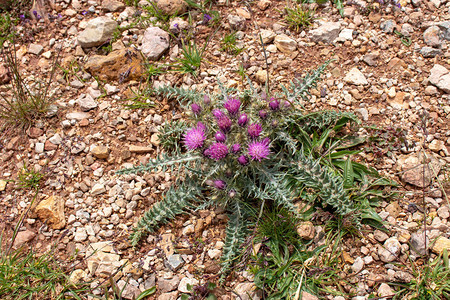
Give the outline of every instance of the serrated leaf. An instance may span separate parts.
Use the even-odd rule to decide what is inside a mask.
[[[344,168],[344,188],[349,188],[353,187],[354,179],[354,175],[352,162],[350,158],[351,157],[348,157]]]

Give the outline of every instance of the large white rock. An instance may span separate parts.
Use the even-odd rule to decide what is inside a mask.
[[[156,61],[167,51],[170,45],[169,42],[170,41],[168,33],[158,27],[148,27],[144,33],[144,36],[142,42],[142,46],[141,50],[144,55],[150,60]]]
[[[297,42],[291,38],[284,34],[280,34],[282,35],[277,35],[274,40],[274,43],[278,50],[284,53],[289,54],[293,52],[297,49]]]
[[[88,23],[85,30],[80,33],[78,37],[78,42],[82,48],[87,48],[94,47],[102,45],[113,37],[113,34],[117,27],[119,23],[105,16],[101,16],[103,17],[98,17],[91,20]]]
[[[430,75],[428,79],[430,83],[447,93],[450,93],[450,71],[446,68],[445,67],[438,64],[435,64],[431,70],[430,71]]]
[[[316,29],[310,31],[312,41],[315,42],[331,43],[338,37],[340,30],[341,26],[339,22],[324,22],[323,25]]]

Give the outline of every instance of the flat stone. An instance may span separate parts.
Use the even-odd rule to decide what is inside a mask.
[[[257,7],[262,11],[266,10],[271,4],[271,1],[269,0],[259,0],[257,3]]]
[[[400,178],[405,182],[411,184],[418,187],[425,187],[430,185],[433,177],[439,173],[441,169],[441,165],[438,160],[433,153],[427,153],[427,162],[424,164],[422,163],[424,160],[422,151],[419,153],[412,153],[408,155],[403,155],[398,158],[397,163],[399,167],[403,172]]]
[[[141,50],[145,57],[147,57],[149,60],[156,61],[168,50],[170,45],[169,43],[170,39],[168,33],[158,27],[148,27],[144,33],[144,37],[143,37]]]
[[[277,48],[280,51],[286,54],[289,54],[297,50],[297,42],[288,36],[284,34],[281,34],[274,37],[274,44]]]
[[[174,278],[165,279],[167,278],[159,277],[157,279],[158,289],[162,292],[160,293],[165,293],[173,291],[177,289],[179,285],[180,281],[180,278],[177,276],[172,277]]]
[[[78,42],[82,48],[89,48],[99,46],[112,39],[114,33],[117,28],[118,24],[117,22],[105,16],[101,16],[90,20],[87,25],[84,31],[81,32],[78,36]]]
[[[172,271],[176,271],[181,268],[184,264],[184,261],[180,254],[173,254],[168,257],[166,261],[167,265]]]
[[[138,80],[144,75],[144,61],[142,55],[137,50],[130,48],[113,51],[107,55],[94,55],[89,58],[85,65],[85,68],[91,75],[96,76],[101,80],[108,81],[112,80],[124,82],[131,80]],[[112,91],[110,90],[108,95],[117,92],[116,88]],[[152,51],[156,52],[157,48]]]
[[[366,85],[369,83],[368,82],[364,75],[358,68],[354,67],[348,72],[344,79],[345,82],[350,84],[359,85]]]
[[[450,41],[450,21],[445,21],[437,24],[437,25],[442,31],[442,35],[443,39]]]
[[[27,231],[19,231],[14,241],[13,248],[17,249],[21,247],[23,245],[33,240],[36,235],[36,233],[30,230],[25,230]]]
[[[234,290],[241,300],[259,300],[260,298],[255,291],[256,287],[254,283],[252,282],[244,282],[236,285]]]
[[[312,41],[315,42],[331,43],[338,37],[340,30],[341,24],[338,22],[325,22],[325,23],[316,29],[310,31]]]
[[[70,120],[74,120],[81,121],[81,120],[90,118],[91,115],[89,113],[85,112],[70,112],[66,114],[66,118]]]
[[[91,95],[88,94],[83,97],[82,97],[77,101],[80,108],[83,112],[86,112],[91,110],[97,108],[98,104]]]
[[[62,229],[66,224],[64,213],[64,206],[65,202],[62,198],[52,195],[45,199],[40,202],[35,208],[35,212],[39,218],[48,224],[50,228],[55,229]]]
[[[124,263],[123,261],[120,261],[120,255],[112,253],[107,253],[103,251],[97,251],[97,252],[86,254],[86,260],[88,269],[90,274],[106,278],[110,276],[116,272],[118,268],[122,267]]]
[[[38,56],[43,53],[44,48],[43,47],[42,45],[36,44],[30,44],[29,48],[28,49],[28,53],[30,53]]]
[[[420,51],[420,53],[423,57],[428,58],[430,58],[438,56],[443,54],[442,50],[436,48],[430,47],[422,47]]]
[[[450,252],[450,241],[448,238],[440,236],[433,245],[432,247],[432,251],[437,254],[442,254],[445,248],[446,249]]]
[[[149,153],[153,151],[153,148],[150,146],[144,146],[130,145],[129,147],[129,151],[132,153],[142,154]]]
[[[450,71],[446,68],[436,63],[430,71],[430,75],[428,79],[430,83],[447,93],[450,93]]]

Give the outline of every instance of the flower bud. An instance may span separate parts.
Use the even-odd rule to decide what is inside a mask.
[[[241,148],[240,144],[233,144],[231,147],[231,152],[236,153],[238,153],[239,152]]]
[[[210,97],[208,95],[204,95],[204,103],[205,105],[209,105],[211,102]]]
[[[271,98],[271,102],[269,103],[269,107],[274,111],[275,111],[279,109],[279,101],[273,98]]]
[[[249,161],[248,162],[248,158],[244,155],[242,155],[237,159],[239,163],[239,164],[243,165],[247,165]]]
[[[225,142],[226,140],[226,136],[223,132],[219,131],[215,134],[215,138],[217,142]]]
[[[244,113],[242,113],[239,118],[238,121],[238,125],[242,127],[246,125],[248,121],[248,118],[246,114]]]
[[[194,103],[191,105],[191,109],[192,111],[195,115],[199,115],[201,113],[202,109],[202,107],[196,103]]]
[[[221,190],[225,189],[226,185],[226,183],[222,180],[215,180],[214,183],[214,187],[220,190]]]

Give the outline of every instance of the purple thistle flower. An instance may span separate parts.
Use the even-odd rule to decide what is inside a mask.
[[[230,116],[236,116],[239,111],[241,105],[241,101],[238,99],[232,98],[225,102],[224,104],[225,110],[226,108]]]
[[[221,190],[225,189],[226,185],[226,183],[222,180],[215,180],[214,183],[214,187],[220,190]]]
[[[261,125],[257,123],[252,123],[254,124],[249,125],[247,130],[249,135],[251,138],[255,138],[259,136],[262,131],[262,127]]]
[[[201,110],[202,112],[202,107],[199,105],[195,103],[194,102],[191,106],[192,112],[196,115],[200,114]]]
[[[260,118],[265,119],[267,116],[267,111],[265,110],[260,110],[259,113]]]
[[[244,155],[242,155],[237,159],[239,163],[239,164],[243,165],[247,165],[249,161],[248,162],[248,158]]]
[[[226,140],[226,136],[223,132],[219,131],[215,134],[215,138],[217,142],[225,142]]]
[[[210,97],[208,95],[204,95],[204,103],[205,105],[209,105],[211,102]]]
[[[240,144],[233,144],[231,147],[231,152],[236,153],[238,153],[239,152],[241,148]]]
[[[269,103],[269,107],[273,110],[275,111],[278,110],[280,105],[279,101],[274,98],[271,98],[271,102]]]
[[[228,149],[226,144],[222,143],[215,143],[211,145],[210,146],[204,153],[211,158],[218,161],[219,160],[225,158],[228,154]]]
[[[223,117],[217,118],[217,123],[221,131],[226,132],[230,131],[232,125],[232,121],[226,116],[224,115]]]
[[[248,120],[248,118],[246,114],[244,113],[242,113],[239,118],[238,121],[238,125],[242,127],[246,125]]]
[[[267,138],[261,141],[255,141],[249,144],[248,149],[248,153],[251,159],[253,160],[260,161],[263,159],[267,158],[270,153],[269,148],[269,146],[270,140]]]
[[[192,150],[194,150],[202,147],[206,137],[204,132],[201,128],[197,127],[189,130],[188,130],[184,136],[184,143],[187,149]]]

